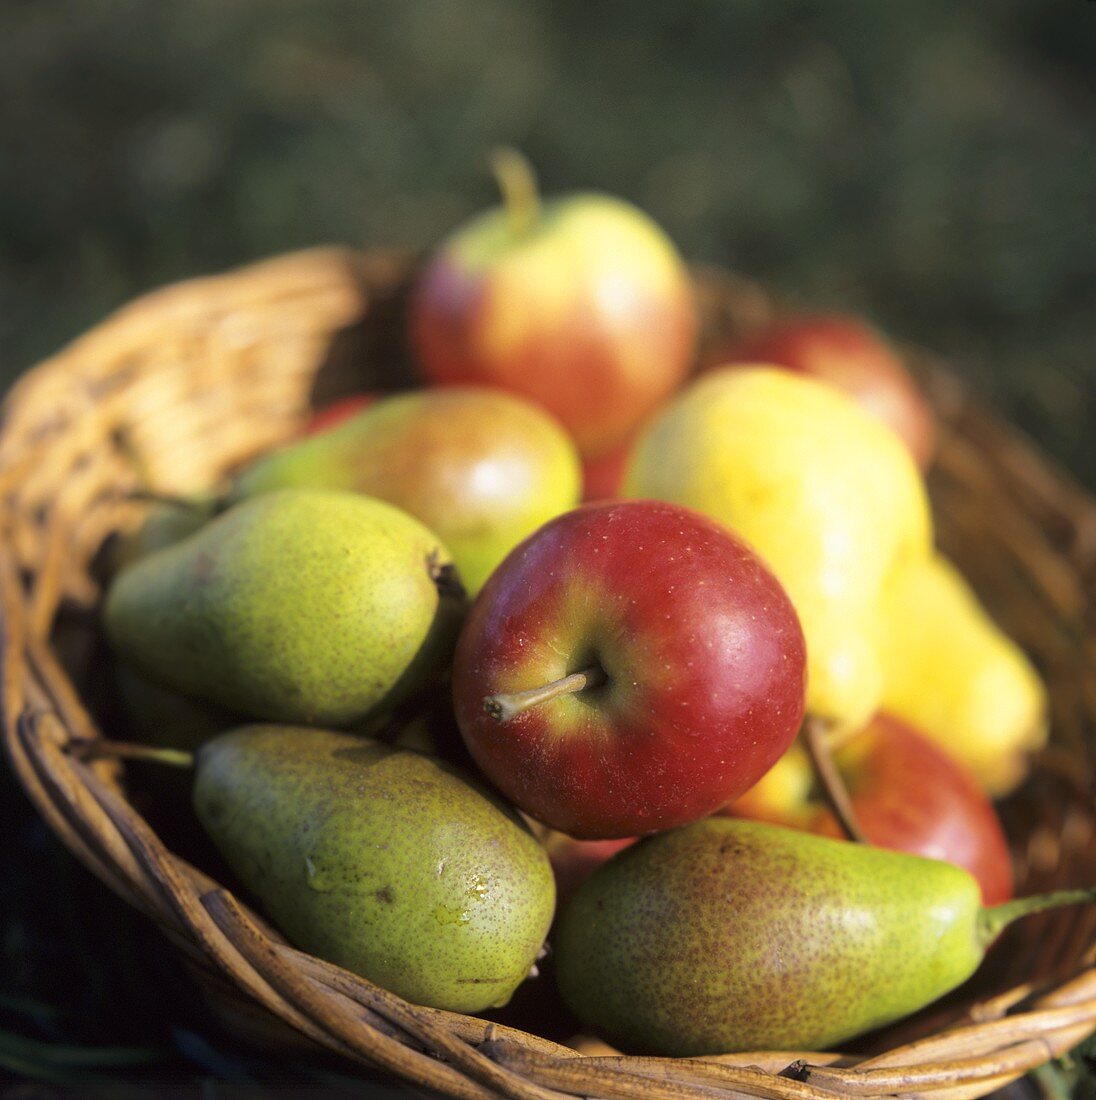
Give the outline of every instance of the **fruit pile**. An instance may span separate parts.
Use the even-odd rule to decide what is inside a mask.
[[[495,161],[505,203],[455,231],[418,273],[407,334],[424,386],[394,395],[364,394],[320,412],[298,440],[256,460],[202,498],[161,503],[117,551],[103,618],[134,743],[95,749],[193,767],[193,812],[242,885],[292,943],[417,1003],[472,1014],[505,1004],[550,947],[558,992],[586,1027],[623,1048],[666,1055],[823,1048],[906,1016],[966,980],[1006,923],[1048,905],[1093,901],[1091,889],[1014,900],[1008,849],[991,800],[1015,788],[1047,733],[1044,688],[1026,657],[991,621],[956,568],[935,550],[923,472],[932,459],[933,417],[893,350],[865,326],[845,318],[783,318],[696,367],[697,321],[687,273],[668,238],[633,206],[598,194],[541,202],[527,164],[510,152]]]

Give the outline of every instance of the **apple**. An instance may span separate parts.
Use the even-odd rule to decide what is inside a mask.
[[[358,393],[331,402],[314,411],[302,429],[301,435],[306,437],[324,432],[349,419],[370,406],[378,400],[380,395],[372,393]]]
[[[1011,862],[1006,839],[993,807],[972,774],[920,732],[894,716],[880,713],[861,731],[843,743],[833,759],[848,790],[854,814],[866,838],[875,845],[952,862],[966,869],[979,881],[986,906],[1010,899],[1013,888]],[[726,813],[827,835],[844,836],[839,826],[814,789],[812,769],[805,752],[797,743],[755,786],[727,808]]]
[[[630,439],[624,444],[600,458],[582,462],[583,487],[582,493],[584,502],[618,498],[622,495],[623,484],[634,441]]]
[[[930,407],[898,355],[882,336],[859,319],[836,315],[784,317],[744,339],[719,349],[710,358],[710,367],[738,364],[771,364],[818,377],[841,388],[855,398],[867,411],[893,428],[905,442],[922,471],[930,464],[935,442],[935,421]]]
[[[615,449],[683,381],[693,362],[698,324],[691,286],[686,270],[670,239],[644,213],[620,199],[600,194],[570,194],[540,204],[531,171],[522,158],[511,152],[496,158],[496,170],[505,202],[454,230],[426,263],[411,294],[410,341],[424,378],[436,384],[472,383],[502,386],[533,400],[551,411],[573,436],[583,457],[598,458]]]
[[[712,812],[754,784],[789,746],[803,718],[806,646],[795,610],[780,584],[745,542],[697,512],[662,501],[621,501],[587,504],[550,521],[516,547],[495,570],[469,612],[459,640],[452,673],[455,711],[463,738],[477,764],[515,805],[540,822],[582,840],[645,835],[686,823]]]
[[[581,840],[550,829],[540,839],[547,852],[556,879],[557,912],[583,881],[600,866],[619,851],[635,842],[636,837],[590,840]]]
[[[539,841],[547,851],[552,871],[556,877],[556,905],[557,911],[601,865],[638,839],[633,836],[617,837],[607,840],[580,840],[575,837],[550,829]]]

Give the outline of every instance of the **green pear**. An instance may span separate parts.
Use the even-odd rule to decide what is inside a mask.
[[[121,730],[132,750],[142,755],[145,748],[152,749],[149,762],[139,756],[128,761],[125,771],[127,796],[174,851],[189,860],[203,863],[210,855],[210,842],[194,825],[191,809],[192,783],[190,774],[158,764],[158,749],[172,754],[192,752],[212,737],[241,724],[241,718],[156,683],[124,661],[116,660],[113,664],[115,695],[121,717]]]
[[[453,387],[411,392],[384,399],[348,421],[259,460],[238,477],[232,493],[233,500],[288,486],[354,490],[399,506],[434,530],[450,549],[464,585],[475,594],[499,562],[520,541],[550,519],[578,504],[582,471],[574,444],[550,414],[521,398],[497,390],[474,387]]]
[[[300,948],[352,971],[413,1002],[461,1012],[475,1012],[505,1004],[536,962],[554,912],[554,882],[547,855],[513,810],[454,767],[427,755],[344,734],[306,728],[255,726],[234,730],[206,743],[197,754],[194,805],[201,823],[241,880],[287,937]]]
[[[183,541],[145,557],[121,572],[108,592],[104,614],[105,631],[116,650],[139,670],[165,686],[249,717],[308,724],[349,725],[422,688],[449,661],[464,601],[454,584],[448,551],[431,531],[395,507],[357,494],[314,490],[286,490],[239,503]]]
[[[118,699],[132,739],[143,744],[189,751],[196,749],[206,740],[240,723],[239,717],[212,705],[190,698],[151,680],[125,661],[116,661],[114,666],[115,684]]]
[[[155,503],[135,530],[122,534],[114,546],[111,562],[115,572],[149,554],[174,544],[197,531],[216,514],[219,502],[216,497],[208,494],[174,500],[165,499]]]
[[[610,859],[583,884],[563,912],[553,940],[557,981],[565,1001],[588,1026],[622,1047],[681,1057],[749,1050],[821,1050],[914,1012],[970,978],[1003,926],[1020,915],[1056,904],[1096,900],[1096,891],[1069,891],[981,908],[979,885],[969,873],[948,863],[753,822],[712,818],[640,842]]]
[[[417,710],[404,716],[396,716],[403,719],[389,725],[385,736],[378,735],[378,739],[385,740],[397,748],[419,751],[444,760],[457,766],[475,769],[475,765],[460,733],[449,692],[426,700]]]
[[[928,558],[933,538],[927,497],[918,468],[898,436],[832,385],[775,367],[719,369],[706,374],[672,400],[643,434],[633,452],[625,482],[625,495],[669,500],[707,514],[748,540],[784,585],[799,615],[808,647],[807,711],[845,730],[861,729],[880,706],[884,687],[880,611],[888,585],[907,564]]]

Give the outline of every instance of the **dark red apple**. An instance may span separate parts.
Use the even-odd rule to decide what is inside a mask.
[[[689,822],[712,812],[755,783],[791,744],[803,716],[806,648],[797,615],[779,583],[745,542],[708,519],[680,506],[652,500],[588,504],[548,522],[515,549],[494,572],[470,610],[452,668],[455,709],[463,737],[477,763],[514,804],[548,826],[582,839],[640,836]]]
[[[889,425],[902,437],[922,470],[930,464],[935,442],[935,421],[930,407],[898,355],[879,333],[856,318],[833,315],[785,317],[739,342],[717,349],[709,358],[709,366],[740,364],[771,364],[818,377],[846,391],[870,413]]]
[[[498,159],[496,169],[506,202],[457,228],[424,265],[410,302],[410,341],[424,377],[432,383],[494,385],[513,391],[549,409],[573,436],[584,458],[598,458],[619,446],[686,379],[694,354],[698,324],[689,274],[671,241],[647,215],[622,200],[599,194],[568,195],[541,203],[528,165],[512,153]]]
[[[1013,888],[1011,862],[1006,839],[993,807],[972,774],[915,729],[891,715],[878,714],[866,728],[847,741],[833,757],[850,795],[853,811],[866,838],[875,845],[949,861],[967,869],[979,881],[986,906],[1010,899]],[[845,835],[813,786],[811,766],[804,752],[796,744],[758,784],[730,806],[727,813],[832,836]]]
[[[583,481],[583,501],[588,502],[616,498],[620,497],[626,470],[634,442],[629,441],[603,457],[584,461],[582,465]]]
[[[379,395],[372,393],[359,393],[336,400],[314,411],[302,430],[301,435],[308,436],[318,434],[336,426],[372,405],[378,400]]]
[[[541,841],[548,854],[556,880],[557,910],[561,907],[583,881],[605,862],[619,851],[635,842],[635,837],[594,840],[580,840],[555,831],[548,831]]]

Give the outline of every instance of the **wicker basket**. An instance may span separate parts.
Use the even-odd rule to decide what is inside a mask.
[[[133,491],[185,492],[214,485],[232,466],[292,435],[315,402],[356,389],[392,387],[410,378],[401,341],[406,258],[327,249],[295,254],[223,276],[185,282],[139,300],[22,378],[7,399],[0,441],[0,568],[4,741],[11,765],[44,818],[75,855],[117,893],[156,921],[237,1021],[280,1020],[319,1045],[429,1089],[459,1097],[683,1097],[982,1096],[1078,1043],[1096,1029],[1096,911],[1089,905],[1048,913],[1017,925],[971,983],[930,1010],[843,1053],[771,1051],[691,1061],[583,1053],[510,1026],[409,1005],[385,990],[292,948],[224,888],[167,848],[127,798],[119,764],[81,762],[65,751],[70,739],[99,737],[103,707],[95,622],[100,552],[109,536],[137,524],[145,510]],[[1023,891],[1096,882],[1096,831],[1092,779],[1096,754],[1096,638],[1089,611],[1096,578],[1096,505],[1014,434],[970,406],[959,386],[930,362],[916,362],[943,424],[940,454],[931,485],[942,546],[958,560],[1000,621],[1034,655],[1052,687],[1054,740],[1027,784],[1003,808]],[[708,342],[756,324],[774,309],[764,291],[718,272],[699,271],[696,280]]]

